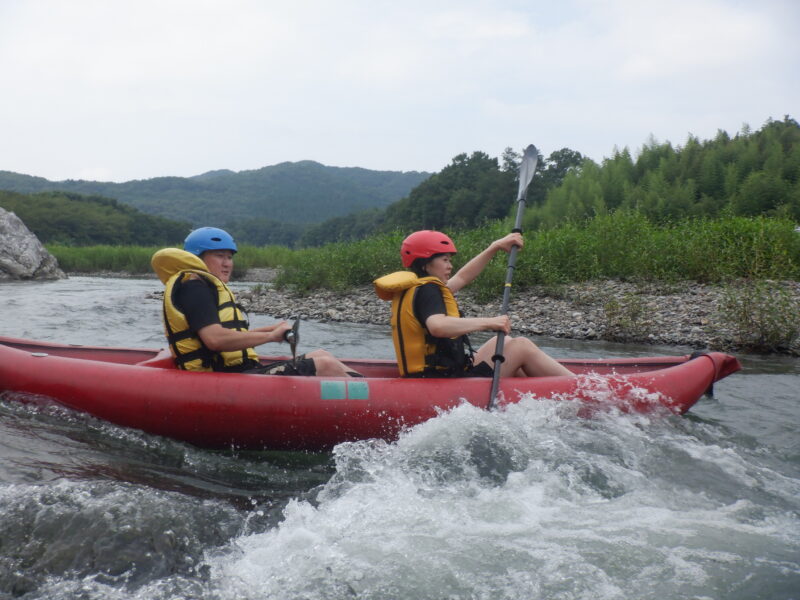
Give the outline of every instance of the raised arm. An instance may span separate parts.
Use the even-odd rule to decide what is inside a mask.
[[[512,233],[502,238],[494,241],[484,250],[467,262],[455,275],[451,277],[447,283],[448,288],[454,293],[471,283],[483,270],[492,258],[501,250],[509,252],[514,245],[522,248],[524,243],[521,233]]]

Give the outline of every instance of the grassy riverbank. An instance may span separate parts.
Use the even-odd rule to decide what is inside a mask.
[[[526,235],[525,248],[519,255],[514,278],[515,287],[523,288],[534,285],[552,285],[601,279],[614,279],[630,281],[692,281],[716,283],[745,279],[800,280],[800,239],[791,220],[737,217],[688,220],[664,226],[656,226],[638,213],[618,212],[596,217],[582,225],[568,224]],[[323,288],[343,290],[370,282],[377,276],[401,268],[398,251],[403,235],[389,234],[357,242],[296,251],[288,255],[282,264],[276,284],[292,286],[300,292]],[[459,251],[454,261],[456,267],[486,247],[489,242],[506,234],[510,228],[509,223],[494,223],[478,229],[452,235]],[[481,298],[496,296],[505,279],[506,262],[503,258],[493,260],[473,286]]]
[[[535,285],[552,285],[601,279],[616,279],[626,281],[689,281],[721,283],[743,279],[800,280],[800,238],[792,221],[784,219],[729,217],[714,219],[695,219],[659,226],[637,213],[621,211],[596,217],[583,224],[567,224],[526,235],[526,247],[519,255],[513,283],[520,289]],[[236,276],[251,268],[278,268],[276,285],[290,287],[302,293],[320,289],[346,290],[354,286],[367,284],[378,276],[401,268],[397,252],[404,234],[396,233],[377,236],[361,241],[292,251],[282,246],[255,247],[244,245],[236,256]],[[111,272],[151,273],[150,258],[157,247],[111,246],[76,247],[48,245],[65,272]],[[506,234],[511,226],[507,223],[496,222],[478,229],[452,234],[459,251],[454,261],[457,267],[484,248],[489,242]],[[505,278],[506,260],[499,256],[489,265],[473,287],[480,298],[496,296]]]
[[[515,299],[532,294],[570,302],[566,314],[581,312],[588,295],[597,296],[601,291],[570,291],[578,284],[587,284],[589,290],[596,288],[593,282],[633,282],[639,291],[614,295],[608,283],[599,285],[604,294],[598,310],[612,339],[646,340],[652,338],[649,320],[655,309],[645,301],[649,289],[676,290],[686,288],[685,283],[718,284],[721,295],[716,307],[720,322],[732,331],[728,337],[737,347],[769,352],[795,348],[800,333],[800,301],[789,282],[800,282],[800,236],[791,220],[736,217],[690,220],[657,227],[639,214],[620,212],[597,217],[580,226],[572,224],[527,234],[525,248],[519,255],[514,281]],[[253,268],[276,268],[276,287],[290,293],[295,303],[324,296],[319,290],[346,292],[365,287],[376,277],[400,268],[398,249],[404,235],[396,232],[361,241],[293,251],[279,246],[262,247],[241,246],[236,258],[236,278]],[[150,259],[156,247],[106,246],[80,247],[48,246],[66,272],[126,272],[132,274],[151,273]],[[509,223],[493,223],[478,229],[453,235],[459,251],[454,261],[457,267],[508,231]],[[504,254],[494,259],[471,288],[476,302],[498,301],[505,280],[506,258]],[[695,293],[689,293],[681,301],[694,302]]]
[[[55,244],[48,244],[47,248],[57,259],[62,270],[68,273],[90,273],[107,272],[126,273],[134,275],[153,273],[150,261],[152,256],[160,247],[98,245],[78,247]],[[276,268],[287,261],[292,251],[285,247],[279,246],[258,247],[242,245],[236,256],[234,276],[242,276],[249,268]]]

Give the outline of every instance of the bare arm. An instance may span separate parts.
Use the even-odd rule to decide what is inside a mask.
[[[508,335],[511,329],[510,320],[507,315],[503,315],[495,317],[481,318],[467,318],[453,317],[442,314],[431,315],[424,324],[432,336],[442,338],[451,338],[477,331],[502,331]]]
[[[213,351],[218,352],[236,351],[254,347],[269,342],[284,342],[284,332],[292,328],[287,322],[283,321],[278,324],[256,328],[249,331],[238,331],[226,328],[218,323],[209,325],[198,330],[198,334],[204,345]]]
[[[458,291],[473,281],[482,271],[499,250],[503,250],[508,253],[514,245],[522,249],[523,243],[523,239],[520,233],[512,233],[502,238],[494,241],[488,247],[465,264],[455,275],[451,277],[447,283],[447,287],[454,293]]]

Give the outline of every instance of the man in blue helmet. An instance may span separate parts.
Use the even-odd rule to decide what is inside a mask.
[[[271,325],[250,329],[245,315],[228,286],[233,270],[233,258],[238,248],[230,234],[219,228],[203,227],[191,232],[186,238],[183,250],[169,248],[158,251],[152,258],[153,268],[165,284],[164,305],[164,323],[171,351],[178,367],[185,370],[295,375],[344,376],[359,376],[325,350],[315,350],[296,359],[262,366],[253,347],[269,342],[282,342],[290,326],[286,321]]]

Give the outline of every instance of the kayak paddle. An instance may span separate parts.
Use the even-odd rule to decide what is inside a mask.
[[[515,225],[512,231],[522,233],[521,225],[525,204],[527,189],[533,177],[538,161],[538,149],[532,144],[526,148],[520,165],[519,176],[519,185]],[[505,332],[498,331],[495,353],[492,359],[494,363],[494,371],[489,401],[487,409],[491,411],[494,407],[499,385],[501,366],[505,359],[503,353]],[[509,305],[511,283],[515,267],[518,248],[515,244],[509,252],[509,256],[501,310],[501,314],[507,314]]]
[[[284,331],[284,340],[290,344],[292,355],[292,365],[296,367],[296,350],[299,339],[299,329],[300,319],[298,315],[291,329]]]

